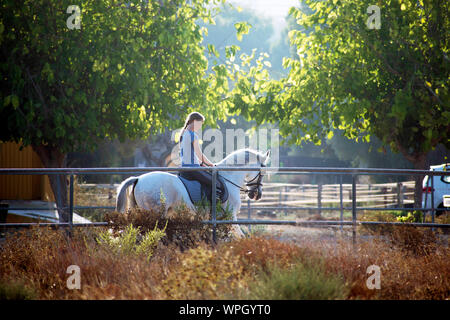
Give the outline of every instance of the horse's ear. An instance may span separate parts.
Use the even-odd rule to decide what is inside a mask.
[[[264,164],[267,165],[267,163],[268,163],[271,151],[269,150],[266,152]]]

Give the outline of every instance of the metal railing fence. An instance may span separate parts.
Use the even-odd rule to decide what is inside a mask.
[[[69,222],[65,223],[0,223],[0,227],[23,227],[36,225],[45,226],[79,227],[90,226],[107,225],[107,222],[96,222],[88,224],[73,223],[73,209],[112,208],[105,206],[96,206],[92,207],[86,206],[74,207],[74,176],[82,174],[118,174],[123,175],[142,174],[154,171],[176,172],[191,171],[210,171],[212,175],[212,186],[215,186],[218,171],[261,171],[265,173],[288,174],[335,174],[341,176],[340,187],[340,207],[330,208],[311,207],[303,208],[286,208],[286,210],[341,210],[340,221],[322,221],[266,220],[243,219],[237,220],[217,220],[216,203],[216,193],[212,192],[211,220],[203,221],[203,223],[212,224],[213,228],[213,239],[216,240],[216,229],[218,224],[241,224],[245,225],[260,224],[294,225],[299,226],[342,226],[353,226],[352,236],[355,241],[356,225],[395,225],[440,228],[448,228],[450,224],[441,224],[435,223],[435,212],[442,209],[434,207],[434,179],[428,179],[431,183],[431,208],[381,208],[357,207],[356,179],[360,175],[419,175],[432,177],[437,176],[449,176],[450,172],[425,170],[405,169],[367,168],[307,167],[269,167],[259,168],[242,166],[230,167],[136,167],[102,168],[0,168],[0,175],[64,175],[69,176],[69,207],[57,208],[59,210],[69,210]],[[360,210],[420,210],[424,212],[431,211],[432,223],[413,223],[366,221],[357,221],[357,213]],[[342,175],[352,175],[352,207],[344,207],[342,200]],[[343,213],[346,209],[352,211],[352,221],[343,221]],[[11,210],[24,210],[30,208],[7,208]]]

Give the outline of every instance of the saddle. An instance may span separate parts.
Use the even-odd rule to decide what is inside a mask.
[[[179,179],[181,180],[185,187],[193,204],[202,201],[202,199],[206,199],[210,203],[212,203],[212,190],[208,187],[196,180],[189,180],[183,177],[178,174]],[[217,178],[216,193],[217,196],[216,199],[223,203],[228,200],[228,190],[224,180],[218,173]]]

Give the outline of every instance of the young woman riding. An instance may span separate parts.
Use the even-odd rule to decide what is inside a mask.
[[[204,154],[203,154],[199,145],[199,138],[196,132],[201,129],[205,119],[203,115],[197,112],[192,112],[187,116],[184,127],[181,132],[180,141],[180,149],[181,167],[215,166]],[[183,172],[180,172],[180,176],[190,180],[197,180],[211,188],[212,180],[212,176],[210,172],[206,171],[187,171]]]

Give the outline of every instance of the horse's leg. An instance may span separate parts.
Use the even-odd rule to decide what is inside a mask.
[[[233,224],[232,227],[232,231],[233,235],[237,238],[244,238],[245,236],[239,224]],[[233,221],[237,221],[237,212],[239,209],[235,210],[237,209],[233,208]]]
[[[234,186],[227,182],[226,181],[229,194],[228,199],[225,203],[223,207],[227,207],[231,208],[232,218],[233,221],[237,221],[237,215],[240,209],[241,205],[240,194],[240,190]],[[241,229],[239,225],[235,224],[232,224],[230,229],[232,236],[236,238],[241,238],[245,236]],[[235,173],[232,175],[228,174],[225,178],[231,179],[235,181],[243,180],[243,175]]]
[[[240,199],[240,194],[238,189],[232,189],[233,191],[229,194],[229,198],[228,199],[227,204],[229,204],[232,209],[232,219],[233,221],[237,221],[237,215],[239,211],[241,206]],[[245,237],[244,233],[242,231],[240,225],[236,224],[232,224],[231,227],[231,232],[234,238],[241,238]]]

